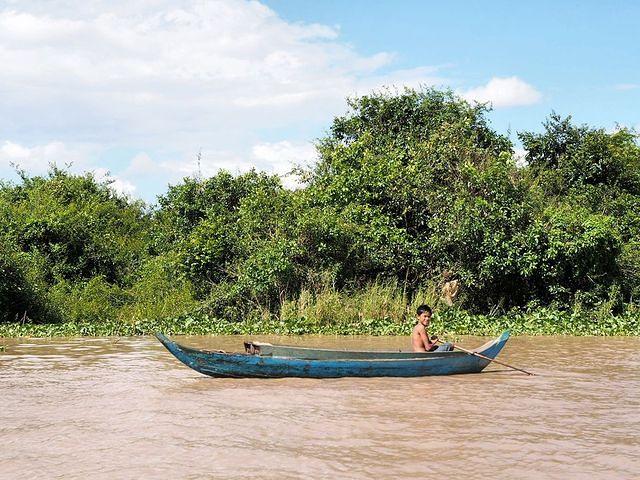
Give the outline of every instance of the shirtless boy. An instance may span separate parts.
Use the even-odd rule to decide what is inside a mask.
[[[425,352],[436,348],[436,344],[431,342],[428,336],[427,327],[429,326],[432,315],[432,309],[427,305],[422,305],[417,308],[416,316],[417,314],[417,323],[412,332],[412,344],[414,352]]]
[[[424,304],[419,306],[416,313],[417,317],[417,323],[412,332],[412,344],[414,352],[422,352],[433,351],[444,352],[454,350],[454,345],[449,342],[445,342],[438,346],[437,343],[437,337],[433,337],[429,339],[427,328],[429,326],[432,315],[432,311],[429,306]]]

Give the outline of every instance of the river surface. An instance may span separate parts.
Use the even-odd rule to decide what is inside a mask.
[[[512,337],[498,359],[535,372],[534,378],[491,364],[482,374],[417,378],[325,379],[216,379],[203,376],[181,364],[152,337],[114,338],[0,339],[0,479],[247,479],[406,479],[481,477],[500,479],[640,479],[640,338]],[[253,339],[283,343],[358,349],[409,349],[408,339],[391,337],[257,337]],[[187,337],[175,339],[197,347],[238,351],[247,337]],[[472,348],[481,345],[485,338],[462,337],[459,344]]]

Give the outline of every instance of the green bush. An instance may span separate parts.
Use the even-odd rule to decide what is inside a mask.
[[[640,240],[636,240],[625,244],[619,259],[625,297],[637,305],[640,305]]]
[[[65,320],[73,322],[104,323],[117,318],[118,309],[128,302],[128,295],[119,287],[106,281],[105,277],[97,276],[85,282],[71,282],[64,280],[57,283],[50,289],[49,300],[59,311],[63,312]]]
[[[127,301],[117,310],[117,317],[121,322],[129,324],[141,321],[159,321],[166,318],[185,315],[198,311],[200,304],[196,299],[194,288],[190,281],[179,275],[180,269],[180,257],[173,253],[167,253],[150,259],[142,265],[138,273],[138,279],[125,291]]]
[[[507,327],[523,333],[608,333],[635,332],[640,293],[640,149],[635,133],[624,129],[614,132],[575,124],[553,113],[540,133],[520,132],[528,165],[516,167],[511,141],[489,128],[486,106],[469,104],[449,91],[407,89],[401,92],[386,90],[348,100],[349,111],[334,119],[327,134],[317,142],[318,162],[301,173],[307,184],[294,192],[284,189],[278,176],[254,171],[235,176],[223,171],[210,178],[186,178],[171,187],[153,208],[114,193],[107,182],[99,182],[91,175],[74,175],[54,167],[46,176],[30,176],[22,172],[18,183],[0,183],[0,320],[8,331],[144,332],[156,325],[177,331],[370,332],[406,332],[413,323],[413,309],[423,301],[437,306],[445,283],[457,279],[460,290],[453,308],[442,308],[433,320],[446,331],[491,332]],[[51,327],[35,325],[53,322],[65,324]]]

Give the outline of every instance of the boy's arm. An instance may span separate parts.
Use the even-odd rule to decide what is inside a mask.
[[[434,345],[430,342],[426,329],[422,328],[419,332],[421,338],[424,345],[424,347],[427,351]]]

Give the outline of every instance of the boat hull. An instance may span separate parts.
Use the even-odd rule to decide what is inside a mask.
[[[246,378],[282,378],[289,377],[312,378],[367,377],[413,377],[475,373],[481,372],[491,361],[461,352],[445,352],[441,355],[425,358],[373,359],[312,359],[285,357],[268,357],[243,353],[214,352],[195,349],[175,343],[159,332],[156,337],[176,358],[189,367],[203,374],[215,377]],[[510,336],[506,331],[501,336],[477,349],[477,353],[492,359],[496,357]]]

